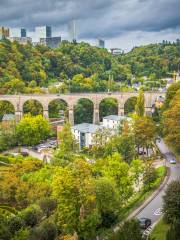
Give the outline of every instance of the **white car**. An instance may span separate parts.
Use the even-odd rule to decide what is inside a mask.
[[[170,158],[170,164],[176,164],[176,159],[172,158],[171,160]]]

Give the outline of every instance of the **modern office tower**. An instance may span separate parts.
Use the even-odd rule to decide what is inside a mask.
[[[61,37],[52,37],[48,38],[40,38],[40,44],[47,46],[51,48],[57,48],[61,42]]]
[[[26,29],[25,28],[21,28],[21,36],[22,38],[27,37]]]
[[[16,37],[19,38],[27,37],[26,33],[26,29],[24,28],[10,28],[10,37],[13,38],[15,37],[16,39]]]
[[[101,39],[98,39],[97,42],[97,47],[101,48],[105,48],[105,41]]]
[[[50,26],[39,26],[35,28],[35,31],[38,39],[45,38],[51,38],[52,36],[52,30]]]
[[[73,20],[69,23],[68,27],[69,41],[72,42],[76,42],[77,40],[77,35],[76,22],[77,21]]]
[[[0,39],[8,38],[9,36],[9,28],[4,27],[0,27]]]

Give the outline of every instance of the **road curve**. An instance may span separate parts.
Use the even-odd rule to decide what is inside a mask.
[[[180,163],[172,164],[169,163],[169,161],[172,157],[175,158],[172,153],[162,140],[159,143],[157,140],[157,145],[159,149],[164,156],[166,160],[166,166],[170,168],[170,176],[167,183],[163,189],[159,192],[151,202],[149,202],[145,208],[136,215],[136,218],[146,217],[151,219],[152,220],[152,224],[158,221],[160,218],[162,214],[162,212],[163,198],[162,198],[165,193],[167,186],[172,180],[178,180],[176,179],[180,178]]]

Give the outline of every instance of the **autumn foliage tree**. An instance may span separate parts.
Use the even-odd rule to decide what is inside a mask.
[[[164,127],[165,139],[169,145],[170,144],[179,154],[180,152],[180,91],[179,89],[171,102],[170,101],[170,106],[168,110],[164,112]]]

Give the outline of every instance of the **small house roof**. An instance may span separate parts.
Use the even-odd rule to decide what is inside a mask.
[[[10,121],[15,119],[15,115],[13,114],[4,114],[2,120],[3,121]]]

